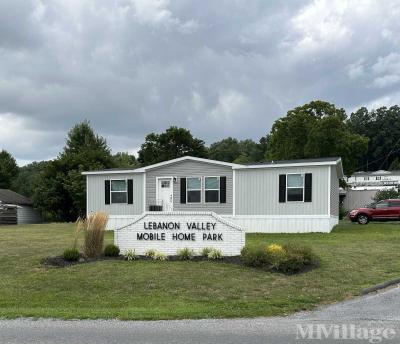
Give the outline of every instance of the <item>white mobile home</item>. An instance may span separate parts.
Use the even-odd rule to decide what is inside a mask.
[[[183,214],[197,212],[211,212],[240,227],[247,232],[329,232],[338,221],[339,209],[339,178],[343,177],[341,158],[327,158],[269,162],[249,165],[236,164],[187,156],[136,169],[121,169],[83,172],[87,179],[87,213],[104,212],[109,213],[108,229],[117,229],[134,221],[148,212]]]

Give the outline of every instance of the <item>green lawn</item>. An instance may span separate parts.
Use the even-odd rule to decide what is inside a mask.
[[[204,318],[213,317],[247,317],[281,315],[314,307],[323,303],[329,303],[356,295],[365,287],[391,279],[400,277],[400,223],[381,223],[364,226],[343,222],[331,234],[247,234],[247,245],[263,243],[295,241],[311,245],[322,260],[320,268],[300,275],[288,276],[227,264],[207,262],[147,262],[105,261],[64,268],[45,268],[39,263],[43,257],[59,254],[72,243],[73,224],[55,224],[0,227],[0,317],[21,317],[100,318],[145,319]],[[112,241],[112,232],[107,234],[107,242]]]

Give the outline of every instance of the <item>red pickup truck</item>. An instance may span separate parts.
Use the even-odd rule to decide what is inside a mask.
[[[357,222],[360,224],[366,224],[370,221],[395,220],[400,220],[400,199],[390,199],[386,200],[383,200],[379,202],[370,204],[365,207],[353,209],[349,214],[350,220],[353,222]]]

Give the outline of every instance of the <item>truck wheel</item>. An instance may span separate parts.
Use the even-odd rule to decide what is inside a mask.
[[[360,214],[359,216],[358,214],[357,220],[359,224],[364,225],[368,223],[369,221],[369,220],[368,216],[364,214]]]

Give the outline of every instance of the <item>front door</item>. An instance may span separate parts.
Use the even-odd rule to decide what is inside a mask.
[[[167,177],[169,178],[159,178],[158,181],[158,191],[157,202],[159,202],[162,206],[162,210],[165,211],[172,211],[173,209],[173,178]]]

